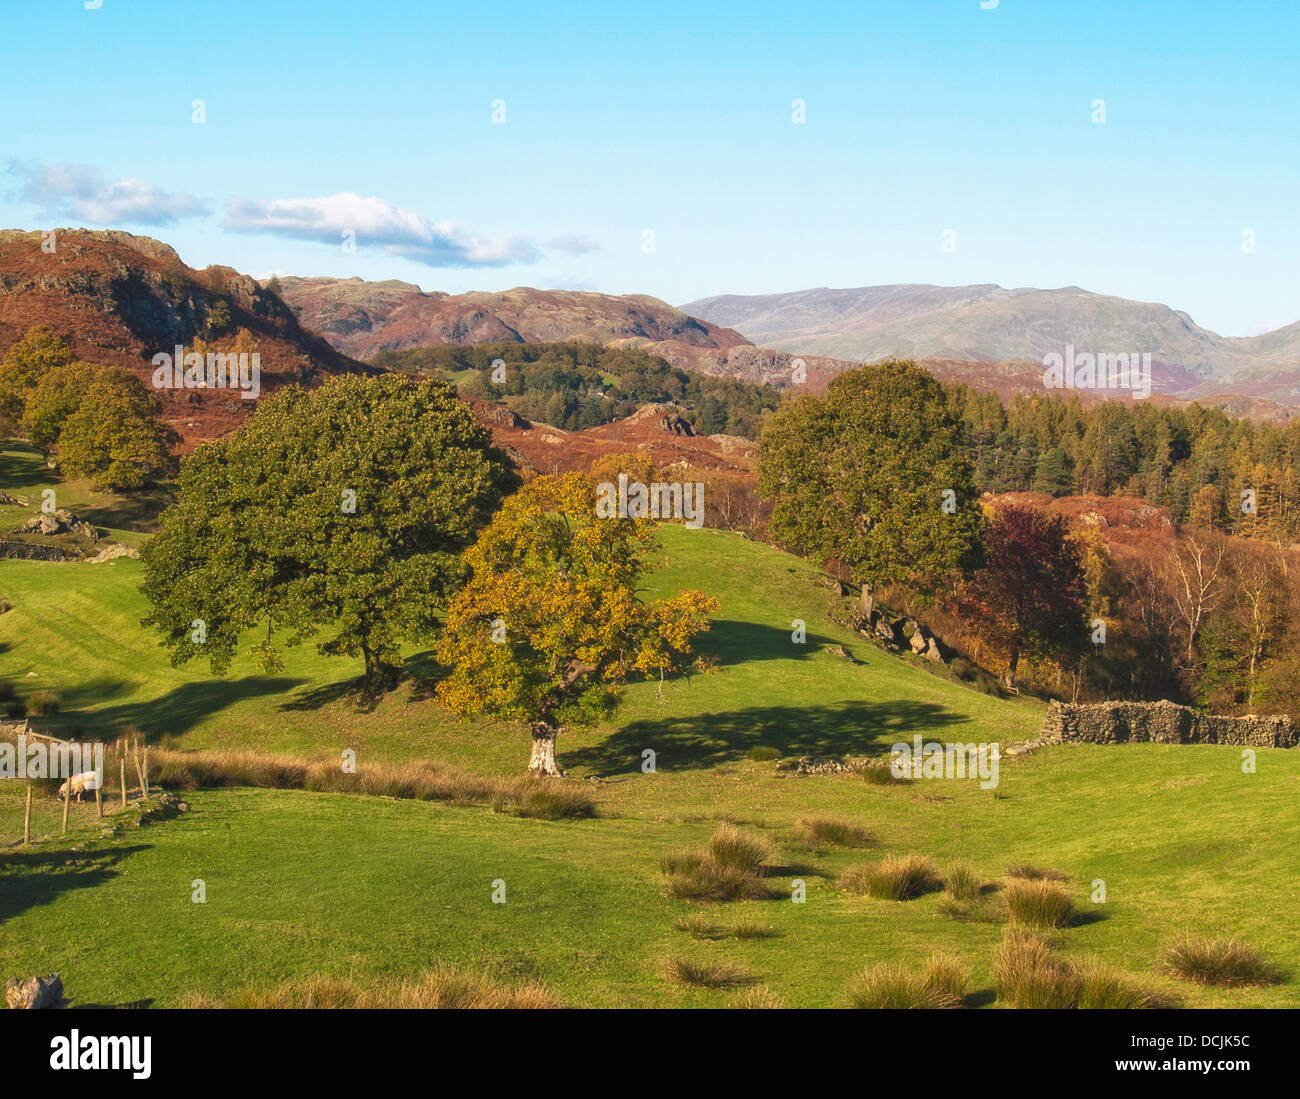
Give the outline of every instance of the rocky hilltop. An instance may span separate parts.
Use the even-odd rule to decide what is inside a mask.
[[[649,343],[678,343],[688,347],[716,350],[750,345],[739,333],[701,321],[655,298],[643,295],[616,295],[520,287],[501,292],[473,292],[456,295],[424,291],[413,284],[395,281],[369,282],[357,278],[281,278],[282,295],[303,324],[326,337],[341,350],[363,360],[378,351],[450,343],[472,343],[498,341],[549,342],[576,339],[605,343],[627,340]]]
[[[153,239],[121,231],[56,230],[53,252],[43,251],[44,233],[0,230],[0,356],[36,324],[51,325],[81,358],[135,369],[146,385],[151,381],[153,355],[183,345],[188,351],[199,337],[215,350],[228,350],[240,329],[247,331],[249,348],[260,355],[263,393],[289,382],[310,382],[330,372],[370,370],[301,326],[290,307],[255,280],[226,266],[211,266],[199,271],[186,265],[172,247]],[[228,390],[190,390],[158,390],[165,418],[188,444],[228,431],[250,414],[255,404]]]

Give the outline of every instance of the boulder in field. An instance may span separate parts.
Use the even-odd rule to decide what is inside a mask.
[[[35,976],[22,980],[15,978],[7,981],[5,987],[5,1001],[10,1010],[59,1008],[65,1005],[61,977],[56,973],[43,978]]]

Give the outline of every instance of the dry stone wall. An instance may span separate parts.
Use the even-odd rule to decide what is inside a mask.
[[[1247,716],[1239,717],[1207,715],[1193,709],[1166,701],[1152,702],[1111,701],[1094,704],[1071,704],[1052,701],[1040,735],[1052,742],[1114,743],[1143,742],[1190,744],[1197,743],[1289,748],[1298,745],[1295,724],[1286,716]]]

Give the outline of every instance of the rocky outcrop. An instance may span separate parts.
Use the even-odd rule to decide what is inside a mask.
[[[15,978],[7,981],[5,987],[5,1001],[10,1010],[61,1008],[67,1003],[63,996],[63,985],[60,976],[56,973],[43,978],[36,976],[21,980]]]
[[[1203,714],[1196,710],[1167,701],[1149,702],[1114,701],[1092,704],[1070,704],[1052,701],[1039,736],[1050,741],[1107,744],[1133,742],[1188,744],[1196,743],[1288,748],[1297,746],[1297,734],[1293,722],[1285,715],[1235,717]]]
[[[59,509],[52,513],[34,516],[12,533],[51,536],[63,534],[83,535],[93,542],[98,541],[99,535],[97,529],[90,523],[81,519],[74,514],[64,509]]]
[[[138,559],[140,555],[138,551],[132,547],[117,542],[104,548],[94,557],[89,559],[88,563],[95,564],[102,563],[122,557]]]
[[[495,425],[528,430],[532,426],[530,422],[508,407],[502,406],[491,409],[490,416],[491,421]]]
[[[694,436],[695,432],[689,423],[680,416],[673,414],[667,414],[657,419],[654,424],[658,429],[676,435],[689,437]]]
[[[172,248],[158,241],[119,231],[57,229],[53,251],[45,251],[45,233],[0,230],[0,355],[37,323],[52,326],[79,359],[128,368],[162,401],[163,418],[191,442],[220,435],[244,422],[258,404],[222,390],[152,390],[153,355],[182,345],[189,351],[200,336],[213,351],[230,351],[243,330],[250,349],[258,354],[263,395],[285,383],[311,384],[332,373],[377,373],[375,369],[350,359],[322,338],[303,329],[286,302],[248,276],[223,265],[197,270],[186,266]]]

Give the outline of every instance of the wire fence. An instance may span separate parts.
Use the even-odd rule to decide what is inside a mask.
[[[109,745],[81,744],[83,771],[95,770],[96,746],[102,751],[103,764],[98,783],[76,792],[79,783],[65,779],[66,766],[60,768],[59,777],[29,777],[31,752],[46,757],[42,775],[50,775],[52,763],[73,747],[72,743],[41,733],[24,723],[0,730],[0,744],[13,745],[12,766],[6,765],[0,779],[0,849],[9,849],[58,837],[66,832],[104,821],[107,825],[111,819],[145,798],[148,790],[148,750],[135,738],[125,738]],[[60,796],[60,786],[68,787],[67,796]]]

